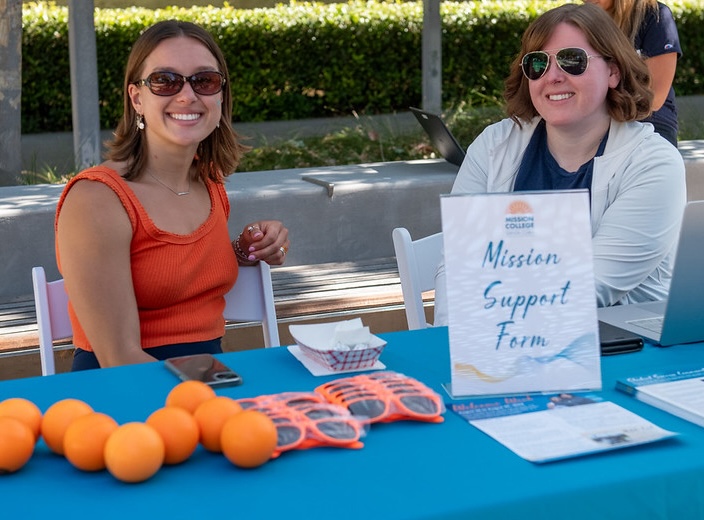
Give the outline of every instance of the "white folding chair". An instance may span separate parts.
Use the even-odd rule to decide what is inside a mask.
[[[39,336],[39,346],[42,375],[51,375],[55,373],[54,346],[54,341],[73,337],[73,333],[68,311],[68,298],[64,288],[63,279],[47,283],[44,267],[32,267],[32,273],[34,297]]]
[[[395,228],[392,233],[393,242],[399,271],[406,314],[409,330],[423,329],[429,326],[426,321],[422,293],[435,289],[435,274],[441,259],[443,244],[441,232],[413,241],[407,228]]]
[[[240,266],[237,282],[225,296],[226,306],[223,314],[226,321],[239,323],[256,322],[262,323],[264,343],[265,347],[280,346],[270,267],[264,262],[259,262],[253,266]]]
[[[248,322],[257,322],[262,324],[265,348],[280,345],[270,269],[267,263],[261,262],[254,266],[241,266],[236,284],[225,296],[226,306],[223,315],[226,321],[239,323]],[[35,305],[39,334],[39,344],[42,375],[51,375],[55,373],[55,366],[53,341],[72,337],[73,333],[68,313],[68,299],[62,279],[47,283],[43,267],[33,267],[32,272]]]

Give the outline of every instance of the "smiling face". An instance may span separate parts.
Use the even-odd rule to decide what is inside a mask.
[[[145,129],[151,153],[155,153],[160,146],[172,146],[180,149],[189,154],[194,153],[199,143],[213,132],[220,120],[222,109],[222,92],[212,95],[200,95],[195,93],[187,81],[180,92],[171,96],[158,96],[152,93],[147,86],[129,85],[129,95],[134,109],[144,117]],[[216,59],[208,49],[196,39],[185,37],[168,38],[157,45],[143,63],[141,78],[145,78],[154,72],[172,72],[188,77],[200,71],[218,71],[219,67]]]
[[[595,126],[605,126],[610,118],[607,110],[606,97],[609,88],[616,88],[620,79],[618,68],[600,58],[590,58],[587,70],[579,76],[573,76],[560,69],[555,62],[555,52],[560,49],[570,47],[579,47],[587,51],[588,55],[599,55],[588,42],[582,31],[570,24],[560,23],[541,49],[551,54],[549,67],[543,76],[536,80],[529,81],[529,88],[531,99],[536,110],[546,121],[548,128],[579,132],[587,131]]]

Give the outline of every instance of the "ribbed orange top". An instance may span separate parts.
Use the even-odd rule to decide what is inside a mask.
[[[129,186],[117,172],[104,166],[98,166],[83,171],[68,182],[58,202],[55,224],[55,231],[58,224],[58,217],[67,193],[75,183],[83,179],[103,182],[117,194],[131,222],[133,233],[130,251],[133,281],[139,313],[142,348],[146,348],[181,343],[212,340],[224,335],[224,295],[235,283],[238,272],[238,264],[232,247],[227,225],[230,208],[224,185],[208,181],[206,185],[210,196],[211,208],[209,217],[193,234],[177,235],[157,228]],[[92,349],[69,301],[69,311],[74,333],[73,343],[84,350]],[[57,243],[56,254],[59,271],[61,267]]]

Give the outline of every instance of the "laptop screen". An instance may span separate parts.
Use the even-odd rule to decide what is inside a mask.
[[[409,107],[414,115],[428,135],[432,144],[448,162],[460,166],[465,158],[465,151],[451,132],[442,119],[438,115],[430,113],[414,107]]]

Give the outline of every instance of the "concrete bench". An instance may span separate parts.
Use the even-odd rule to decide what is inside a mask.
[[[442,160],[429,160],[235,174],[228,179],[227,188],[232,208],[230,231],[233,238],[248,221],[270,218],[283,220],[289,229],[292,246],[285,265],[272,270],[282,343],[288,341],[286,323],[367,314],[365,321],[375,320],[373,331],[399,330],[405,326],[400,285],[393,255],[391,232],[394,227],[406,226],[415,237],[430,234],[440,230],[439,196],[450,191],[458,168]],[[57,200],[63,188],[60,184],[0,188],[0,244],[13,244],[0,250],[0,270],[3,282],[0,286],[0,356],[36,350],[36,332],[31,281],[31,266],[44,265],[49,280],[59,277],[55,259],[53,222]],[[243,345],[261,345],[256,336],[252,341],[238,331],[236,343],[227,347],[239,348]]]
[[[313,265],[334,262],[360,261],[393,256],[391,232],[394,227],[406,226],[415,237],[433,233],[440,229],[439,196],[450,191],[458,168],[442,160],[429,160],[241,173],[229,176],[226,186],[232,210],[229,226],[231,236],[235,237],[249,221],[264,219],[279,219],[287,225],[292,246],[287,256],[287,266]],[[59,277],[55,259],[53,227],[56,205],[64,185],[34,185],[28,186],[0,187],[0,303],[32,296],[31,266],[44,265],[49,280]]]
[[[399,277],[395,257],[351,262],[336,262],[306,266],[283,267],[271,270],[280,338],[283,344],[292,344],[293,340],[288,331],[288,324],[321,322],[359,317],[376,333],[405,329],[406,323]],[[0,305],[0,380],[21,377],[40,375],[36,316],[33,299],[24,299]],[[227,351],[263,347],[263,339],[259,324],[227,324],[223,347]],[[71,345],[69,341],[56,345],[57,372],[69,370]]]
[[[304,266],[282,267],[271,271],[278,320],[282,323],[288,323],[316,316],[321,317],[339,317],[354,311],[403,306],[400,282],[395,257],[362,261],[318,264],[314,266]],[[12,302],[0,303],[0,352],[19,351],[37,346],[37,322],[33,298],[23,298]],[[231,324],[230,328],[245,327],[249,324]]]
[[[236,174],[227,179],[227,188],[232,208],[230,231],[234,237],[248,221],[270,218],[283,220],[289,229],[292,246],[285,267],[273,268],[272,273],[282,343],[290,343],[286,324],[295,321],[326,320],[363,314],[374,323],[373,331],[399,330],[406,326],[391,237],[392,229],[399,226],[408,227],[413,237],[422,237],[441,230],[439,196],[450,191],[458,168],[442,160],[429,160],[272,171]],[[63,187],[58,184],[0,188],[0,269],[2,273],[0,288],[0,356],[36,349],[36,333],[30,271],[33,265],[44,265],[50,280],[59,276],[55,263],[53,221],[57,201]],[[704,141],[682,141],[679,147],[686,164],[688,200],[704,199]],[[243,344],[260,345],[257,338],[239,337],[231,343],[226,337],[226,348],[237,349]]]

